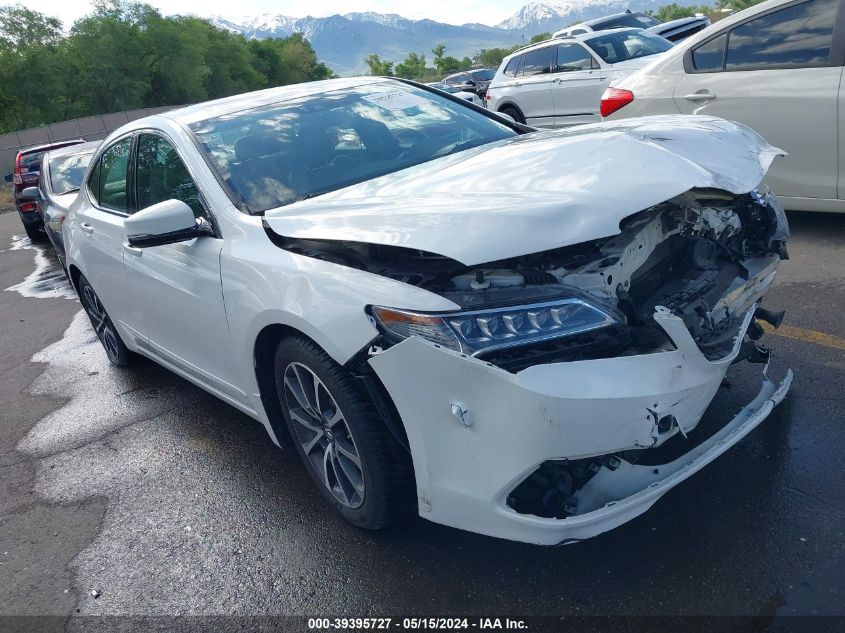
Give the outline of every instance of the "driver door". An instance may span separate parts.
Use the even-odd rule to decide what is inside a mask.
[[[136,313],[133,321],[140,324],[146,352],[231,398],[244,402],[245,394],[235,386],[239,382],[231,374],[232,344],[224,308],[220,268],[220,256],[223,240],[215,236],[205,236],[178,243],[140,248],[124,245],[124,260],[128,283]],[[138,135],[134,165],[135,206],[139,210],[169,199],[179,199],[188,204],[197,216],[213,223],[207,207],[190,173],[171,142],[163,136],[146,132]]]

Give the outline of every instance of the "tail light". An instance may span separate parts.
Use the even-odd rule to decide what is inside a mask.
[[[485,100],[490,101],[492,98],[489,92],[489,88],[486,92],[485,90],[485,97],[484,95]]]
[[[37,210],[37,202],[21,202],[18,206],[18,210],[23,213],[33,212]]]
[[[601,98],[600,105],[600,113],[602,117],[606,117],[630,103],[634,101],[634,94],[629,90],[619,88],[609,87],[604,92]]]
[[[17,185],[23,184],[21,172],[21,155],[19,152],[16,157],[13,175],[13,183]]]

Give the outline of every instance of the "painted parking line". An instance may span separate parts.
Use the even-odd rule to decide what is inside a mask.
[[[766,323],[762,323],[764,330],[769,334],[782,337],[811,343],[845,351],[845,338],[839,337],[821,332],[810,330],[788,325],[782,325],[777,329]]]

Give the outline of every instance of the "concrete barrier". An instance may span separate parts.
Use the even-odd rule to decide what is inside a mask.
[[[180,106],[167,106],[154,108],[146,108],[115,113],[85,117],[0,135],[0,177],[12,172],[15,159],[19,150],[34,145],[82,138],[86,140],[100,140],[119,127],[128,122],[147,116],[170,110]],[[0,179],[0,187],[8,186],[3,179]]]

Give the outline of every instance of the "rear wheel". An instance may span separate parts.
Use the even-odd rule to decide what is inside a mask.
[[[36,224],[24,224],[25,231],[27,235],[32,242],[41,242],[45,240],[46,236],[40,229],[40,227]]]
[[[80,275],[78,282],[78,290],[81,302],[104,349],[110,362],[118,366],[127,366],[133,361],[134,355],[124,344],[95,291],[85,277]]]
[[[279,401],[296,448],[308,471],[324,498],[350,523],[365,529],[378,529],[396,521],[414,509],[416,497],[410,458],[390,432],[357,379],[350,375],[313,342],[303,337],[289,337],[278,343],[275,359],[275,379]]]
[[[500,112],[508,115],[512,118],[519,123],[525,124],[525,120],[520,111],[516,108],[512,106],[505,106],[499,110]]]

